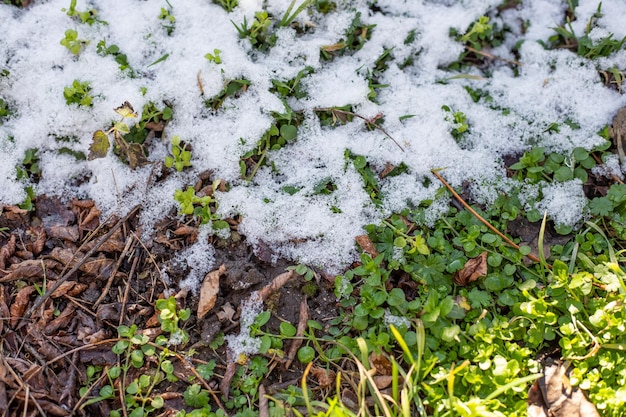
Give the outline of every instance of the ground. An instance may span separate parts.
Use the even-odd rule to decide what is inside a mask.
[[[226,271],[219,281],[219,293],[215,306],[202,320],[197,320],[198,293],[177,290],[188,272],[173,258],[197,239],[197,224],[180,224],[175,215],[163,221],[154,240],[144,241],[137,229],[136,216],[140,208],[125,218],[100,219],[98,210],[91,201],[77,200],[66,202],[42,196],[35,202],[35,210],[30,212],[14,207],[4,207],[0,216],[2,235],[0,239],[2,270],[0,274],[0,332],[3,341],[0,368],[0,408],[9,416],[30,412],[43,415],[108,415],[110,405],[103,401],[79,411],[75,408],[83,403],[78,389],[87,383],[87,366],[114,366],[119,358],[110,351],[117,338],[118,325],[136,326],[153,340],[161,331],[155,315],[155,300],[174,293],[179,308],[190,308],[192,315],[183,325],[190,337],[184,347],[197,350],[194,361],[218,360],[216,378],[227,364],[225,344],[213,350],[209,346],[216,336],[238,332],[241,302],[283,273],[289,264],[283,260],[273,263],[262,261],[236,232],[230,240],[210,239],[216,248],[215,265],[224,265]],[[306,285],[309,318],[322,322],[337,316],[336,300],[329,281],[320,275],[310,284],[297,275],[266,299],[265,307],[273,313],[268,328],[277,332],[281,320],[297,325]],[[303,372],[297,360],[287,369],[279,365],[266,375],[266,387],[270,393],[285,383],[297,383]],[[167,407],[174,409],[183,405],[180,397],[185,388],[185,383],[170,386]],[[51,296],[42,298],[45,286],[50,289],[60,280],[64,282]],[[176,373],[182,381],[191,374],[183,368]],[[160,271],[165,268],[168,272],[166,278]],[[218,384],[214,377],[208,384]]]

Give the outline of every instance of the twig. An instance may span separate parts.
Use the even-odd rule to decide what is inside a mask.
[[[299,312],[299,316],[296,334],[294,339],[292,339],[286,359],[284,363],[284,370],[290,369],[289,368],[297,355],[297,352],[303,342],[302,338],[306,329],[309,317],[309,310],[307,300],[307,296],[305,295],[300,304]]]
[[[327,108],[314,108],[313,111],[328,111],[340,113],[347,115],[351,115],[351,116],[359,118],[365,121],[368,125],[380,130],[382,132],[390,139],[391,139],[398,148],[404,152],[405,150],[384,128],[371,121],[363,116],[356,113],[331,107]]]
[[[123,322],[125,310],[131,285],[129,284],[133,278],[139,258],[140,257],[135,257],[129,273],[123,298],[121,308],[120,317],[118,325],[121,326]]]
[[[490,59],[503,61],[513,65],[519,66],[523,66],[523,63],[513,60],[511,60],[497,56],[494,55],[484,51],[480,51],[470,46],[465,46],[466,49],[474,53]]]
[[[98,299],[94,303],[92,308],[96,309],[101,302],[106,298],[121,264],[126,256],[126,255],[130,249],[133,239],[130,235],[127,239],[126,244],[123,250],[119,256],[117,261],[114,267],[111,272],[104,289]]]
[[[34,304],[26,313],[22,318],[23,321],[31,317],[34,311],[38,309],[66,280],[76,272],[117,230],[123,224],[138,211],[141,205],[136,205],[126,216],[115,224],[92,248],[92,249],[87,252],[80,261],[60,278],[57,281],[42,297],[38,298]]]
[[[520,247],[497,229],[475,211],[445,180],[437,171],[436,169],[430,170],[444,185],[461,204],[480,221],[484,224],[491,230],[503,239],[507,243],[515,249],[520,250]],[[530,253],[525,256],[535,262],[540,262],[540,259]]]
[[[270,416],[268,399],[266,395],[266,391],[264,385],[260,383],[259,390],[259,417],[268,417]]]

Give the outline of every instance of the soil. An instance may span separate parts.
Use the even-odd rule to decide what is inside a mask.
[[[88,384],[87,366],[111,367],[119,360],[110,349],[118,341],[117,332],[118,325],[135,326],[153,341],[162,332],[154,308],[156,299],[174,295],[179,308],[190,308],[192,315],[183,326],[191,338],[185,346],[171,346],[172,351],[197,351],[192,359],[177,357],[175,368],[180,381],[168,386],[164,411],[183,408],[182,394],[193,375],[184,362],[190,360],[196,365],[215,359],[217,364],[215,377],[205,382],[216,392],[229,365],[225,344],[213,349],[209,346],[218,335],[239,334],[240,304],[254,292],[266,288],[290,265],[285,260],[270,264],[259,258],[236,231],[236,221],[232,226],[231,240],[208,239],[215,248],[215,269],[223,265],[226,271],[219,279],[219,290],[214,307],[200,320],[196,315],[200,295],[192,291],[181,291],[178,284],[187,277],[188,270],[175,261],[175,256],[198,240],[198,223],[179,223],[174,213],[158,225],[157,235],[151,240],[143,239],[137,225],[138,207],[124,218],[101,219],[100,212],[91,200],[64,202],[56,198],[41,196],[36,199],[34,212],[6,206],[0,212],[0,408],[3,416],[33,415],[52,416],[82,415],[89,416],[108,415],[112,401],[102,401],[83,408],[79,388]],[[298,326],[302,302],[306,298],[309,319],[324,323],[339,314],[331,283],[319,274],[310,282],[295,273],[290,279],[265,298],[264,308],[271,311],[272,317],[265,329],[277,335],[281,320]],[[272,366],[263,383],[270,391],[289,382],[297,384],[304,370],[296,359],[286,368],[286,358],[272,358]]]

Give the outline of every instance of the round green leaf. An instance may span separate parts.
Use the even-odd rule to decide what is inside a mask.
[[[297,129],[295,126],[291,125],[282,125],[280,129],[280,134],[284,139],[288,141],[293,139],[296,138],[297,134]]]
[[[315,357],[315,351],[312,347],[308,346],[303,346],[298,350],[297,355],[299,361],[303,364],[307,364],[311,362]]]
[[[283,336],[288,337],[292,337],[296,335],[297,329],[291,323],[287,322],[281,322],[280,327],[280,334]]]

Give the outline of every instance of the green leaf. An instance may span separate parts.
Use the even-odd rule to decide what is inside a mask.
[[[294,337],[296,334],[297,330],[295,326],[288,322],[281,322],[280,327],[280,333],[282,336],[289,337]]]
[[[264,311],[255,317],[254,324],[259,327],[260,327],[267,323],[271,317],[271,312],[269,311]]]
[[[315,357],[315,351],[312,347],[308,346],[303,346],[298,350],[297,355],[299,361],[303,364],[307,364],[311,362],[312,362]]]
[[[94,133],[91,144],[89,150],[88,160],[92,160],[98,158],[102,158],[106,156],[108,152],[110,145],[109,139],[106,133],[101,130],[99,130]]]
[[[280,128],[280,134],[284,139],[288,141],[293,139],[296,138],[297,134],[297,129],[295,126],[291,125],[282,125]]]
[[[162,56],[158,59],[149,65],[147,66],[150,67],[166,60],[169,58],[169,53]]]

